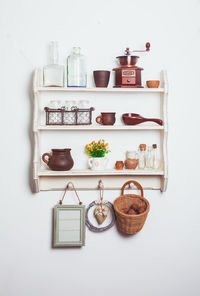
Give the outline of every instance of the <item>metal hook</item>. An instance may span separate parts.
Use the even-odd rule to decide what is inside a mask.
[[[104,186],[102,180],[99,180],[99,189],[104,189]]]
[[[133,189],[134,187],[133,183],[130,183],[129,185],[129,189]]]
[[[71,190],[73,189],[73,183],[72,182],[68,182],[67,187],[70,191]]]

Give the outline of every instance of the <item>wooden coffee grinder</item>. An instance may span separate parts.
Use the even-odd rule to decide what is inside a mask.
[[[134,50],[132,51],[128,48],[126,48],[124,56],[118,56],[117,59],[121,67],[115,68],[112,70],[115,71],[115,86],[113,87],[126,88],[142,88],[141,81],[141,72],[144,68],[137,67],[136,64],[138,60],[139,56],[131,55],[131,53],[136,52],[145,52],[150,50],[150,44],[148,41],[146,44],[146,49],[144,50]]]

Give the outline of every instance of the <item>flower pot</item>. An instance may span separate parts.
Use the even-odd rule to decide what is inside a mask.
[[[106,167],[108,163],[109,159],[105,157],[91,157],[93,158],[89,158],[88,161],[89,168],[92,170],[105,170]]]

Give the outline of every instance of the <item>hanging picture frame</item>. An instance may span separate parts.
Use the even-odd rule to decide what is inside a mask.
[[[59,205],[54,206],[54,236],[53,243],[54,247],[80,247],[85,245],[85,207],[82,203],[79,198],[76,190],[73,183],[69,182],[66,187],[66,189],[63,195],[62,200],[59,201]],[[63,205],[62,203],[66,193],[70,185],[71,185],[79,201],[79,205]]]

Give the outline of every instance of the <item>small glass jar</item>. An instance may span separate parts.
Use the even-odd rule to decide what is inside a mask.
[[[67,86],[70,87],[86,87],[87,85],[87,78],[86,63],[84,55],[81,54],[81,48],[79,47],[73,47],[73,49],[71,55],[68,56],[67,61]]]

